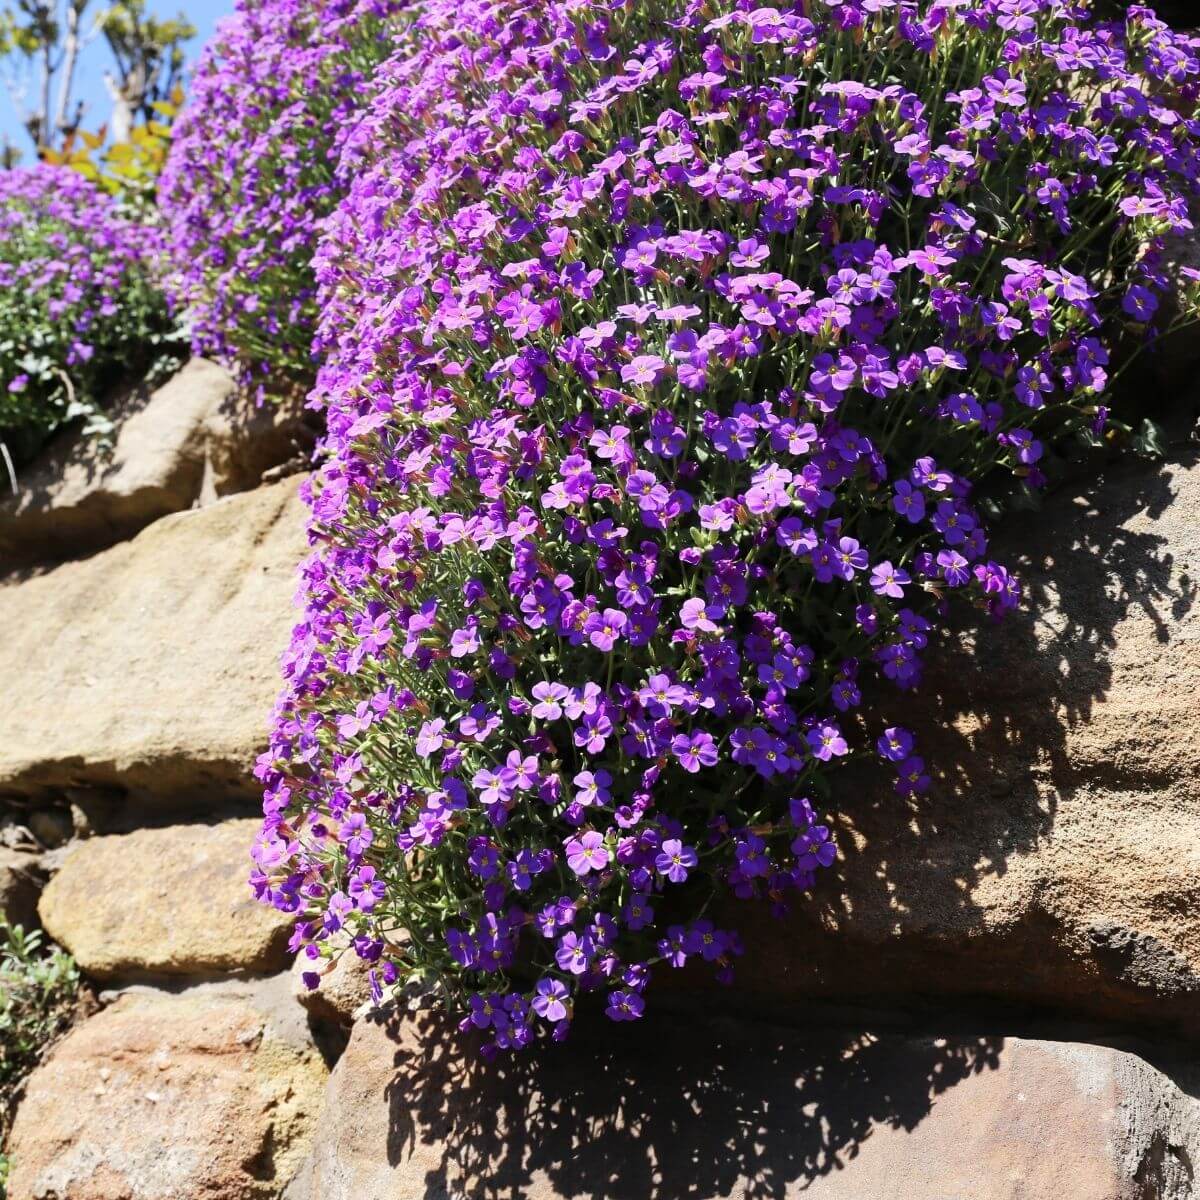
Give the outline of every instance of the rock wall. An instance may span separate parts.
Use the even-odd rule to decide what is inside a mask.
[[[929,675],[915,698],[880,697],[883,708],[918,734],[937,781],[931,797],[902,801],[871,773],[846,778],[851,799],[832,814],[844,853],[831,878],[780,937],[767,920],[752,922],[751,961],[744,974],[765,996],[940,1005],[960,998],[1057,1010],[1076,1017],[1148,1025],[1200,1036],[1200,748],[1193,734],[1200,726],[1200,456],[1181,443],[1172,462],[1151,468],[1127,461],[1075,494],[1059,494],[1030,528],[997,539],[1002,558],[1020,556],[1030,603],[1011,619],[982,629],[963,624],[929,652]]]
[[[130,404],[103,470],[80,466],[81,447],[59,443],[32,475],[38,489],[0,509],[0,539],[14,550],[0,586],[0,672],[19,698],[0,715],[0,906],[13,920],[36,921],[73,953],[99,993],[99,1010],[68,1032],[29,1081],[10,1138],[12,1200],[621,1200],[811,1196],[819,1200],[1182,1200],[1200,1194],[1200,750],[1200,461],[1191,441],[1176,440],[1167,464],[1125,464],[1055,495],[1020,542],[1032,607],[997,628],[965,623],[931,654],[931,674],[917,698],[878,697],[920,735],[937,779],[929,797],[903,802],[872,772],[845,773],[833,818],[844,857],[784,922],[744,907],[736,915],[749,948],[732,989],[684,971],[662,980],[645,1020],[630,1029],[583,1014],[569,1044],[485,1067],[443,1017],[416,999],[371,1012],[363,974],[349,958],[311,994],[289,964],[287,923],[251,902],[244,880],[256,798],[249,770],[262,740],[293,608],[293,566],[305,549],[297,479],[278,477],[304,439],[296,416],[247,413],[218,432],[235,399],[217,368],[194,363],[165,390]]]
[[[292,991],[287,921],[254,903],[245,880],[258,800],[251,772],[278,684],[278,659],[294,619],[295,565],[307,549],[295,467],[305,462],[313,438],[295,409],[257,409],[239,398],[227,374],[213,364],[194,361],[158,392],[124,399],[110,448],[62,437],[21,476],[22,493],[0,504],[0,674],[12,687],[0,721],[0,904],[9,920],[37,923],[72,952],[99,995],[101,1010],[74,1027],[29,1080],[10,1140],[12,1200],[270,1200],[280,1195],[310,1151],[329,1066]]]

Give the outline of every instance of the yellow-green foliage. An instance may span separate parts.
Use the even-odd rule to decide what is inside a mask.
[[[176,87],[168,101],[157,102],[152,106],[159,117],[134,126],[128,141],[107,144],[103,130],[96,134],[83,131],[69,141],[63,152],[45,152],[42,157],[48,162],[68,167],[82,175],[118,199],[140,209],[154,206],[157,182],[164,166],[171,142],[172,125],[183,103],[183,89]]]

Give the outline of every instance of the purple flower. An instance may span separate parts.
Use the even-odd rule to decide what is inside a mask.
[[[361,857],[374,840],[373,832],[367,823],[365,815],[361,813],[354,813],[340,825],[338,832],[339,839],[345,844],[348,854],[355,858]]]
[[[258,388],[267,374],[310,382],[314,371],[309,351],[317,315],[313,255],[322,223],[344,192],[330,183],[329,165],[343,128],[351,121],[364,84],[364,70],[387,55],[391,39],[380,36],[380,19],[397,6],[377,0],[317,0],[305,9],[283,0],[241,1],[205,48],[189,83],[189,103],[172,128],[171,149],[159,186],[159,201],[169,226],[177,272],[173,285],[178,309],[190,308],[193,352],[240,364],[243,381]]]
[[[880,756],[891,761],[903,761],[911,752],[913,744],[912,735],[906,730],[900,727],[888,727],[877,741],[877,746]]]
[[[833,555],[836,565],[835,569],[841,577],[848,580],[853,578],[856,571],[864,570],[868,564],[868,556],[866,550],[862,549],[856,539],[846,537],[838,539],[837,548]]]
[[[450,644],[450,652],[453,657],[458,658],[477,653],[481,645],[478,635],[478,626],[471,622],[467,627],[455,630],[451,635]]]
[[[562,702],[568,698],[569,691],[565,686],[557,683],[539,682],[532,688],[532,696],[539,702],[532,708],[532,715],[536,718],[544,720],[555,720],[563,715]]]
[[[510,799],[516,785],[516,772],[506,766],[495,770],[482,769],[473,776],[472,783],[479,791],[480,801],[485,805],[495,805],[504,803]]]
[[[589,831],[576,838],[571,838],[565,844],[567,864],[576,875],[583,876],[590,872],[603,870],[610,860],[610,854],[604,847],[604,836],[595,831]]]
[[[446,743],[448,739],[444,735],[446,724],[445,720],[439,718],[432,721],[427,721],[423,723],[415,743],[415,752],[422,757],[428,757],[440,750]]]
[[[634,991],[622,989],[609,993],[606,1014],[609,1018],[615,1021],[624,1021],[635,1020],[642,1016],[644,1009],[644,999]]]
[[[320,961],[329,934],[348,926],[383,987],[417,976],[441,976],[492,1055],[566,1033],[578,994],[604,993],[613,1019],[634,1019],[657,971],[702,962],[727,981],[741,942],[704,915],[757,896],[779,912],[837,859],[836,843],[797,786],[834,797],[838,761],[874,743],[907,798],[932,785],[905,729],[879,729],[863,697],[885,683],[913,689],[964,599],[999,617],[1020,602],[1020,583],[990,552],[992,500],[1042,485],[1061,430],[1106,431],[1112,343],[1153,339],[1165,311],[1195,314],[1198,280],[1162,266],[1161,245],[1189,230],[1200,136],[1188,100],[1200,63],[1195,42],[1135,13],[1123,26],[1044,0],[930,6],[867,0],[736,11],[545,5],[482,7],[421,0],[397,21],[388,0],[318,0],[311,14],[287,0],[241,0],[240,33],[207,60],[206,114],[187,134],[164,206],[189,260],[176,268],[198,313],[232,318],[221,345],[292,365],[261,380],[305,385],[324,423],[320,462],[302,491],[311,513],[301,618],[283,662],[285,685],[263,758],[264,820],[250,879],[256,895],[293,916],[295,951]],[[951,28],[957,48],[950,92],[926,66]],[[65,361],[86,366],[93,330],[64,333]],[[27,277],[0,250],[0,288],[24,296]],[[69,308],[74,269],[37,293]],[[0,387],[32,368],[5,359],[0,336]],[[655,920],[656,895],[677,884],[664,929]],[[181,195],[191,172],[212,213]],[[413,933],[402,956],[388,935],[399,924]],[[810,84],[797,104],[796,62]]]
[[[701,632],[717,632],[717,626],[708,618],[705,602],[698,598],[693,598],[684,602],[681,608],[680,620],[685,628]]]
[[[881,595],[897,598],[902,598],[904,594],[904,586],[911,582],[910,576],[904,570],[894,567],[890,561],[884,561],[873,568],[870,579],[871,586],[877,595]]]
[[[538,982],[532,1004],[533,1010],[544,1019],[553,1022],[566,1019],[569,1015],[568,1002],[569,992],[564,984],[554,979],[544,978]]]
[[[690,773],[696,773],[703,767],[716,765],[718,757],[716,745],[712,736],[704,732],[697,732],[690,735],[678,735],[671,741],[671,750],[685,770]]]
[[[612,781],[611,775],[606,771],[601,770],[596,772],[584,771],[574,776],[573,781],[576,788],[575,800],[586,807],[607,804],[611,798],[608,788]]]
[[[1122,302],[1122,307],[1125,312],[1139,321],[1148,321],[1153,317],[1158,308],[1158,300],[1154,293],[1144,286],[1138,285],[1133,285],[1126,292]]]
[[[611,652],[628,625],[628,617],[618,609],[604,609],[603,614],[594,614],[587,619],[584,628],[592,645],[603,652]]]
[[[639,701],[656,715],[664,715],[687,701],[689,694],[687,689],[680,685],[672,682],[669,676],[660,673],[650,676],[646,684],[637,694]]]
[[[655,864],[659,872],[666,875],[671,883],[681,883],[686,880],[689,870],[697,865],[698,857],[694,849],[684,845],[677,839],[668,839],[663,842],[660,851],[655,858]]]
[[[766,843],[763,838],[752,832],[748,832],[735,842],[735,858],[739,869],[745,877],[752,878],[767,875],[770,869],[770,861],[766,851]]]
[[[486,1028],[490,1026],[505,1027],[508,1023],[508,1016],[498,995],[482,995],[476,994],[469,997],[471,1024],[478,1028]]]
[[[386,885],[383,880],[378,878],[375,869],[367,864],[359,867],[349,882],[348,891],[362,912],[371,912],[377,903],[383,899],[386,894]]]
[[[917,523],[924,517],[925,507],[923,495],[906,480],[900,480],[896,483],[893,504],[894,510],[912,523]]]
[[[654,355],[641,355],[636,357],[627,365],[621,368],[621,379],[625,382],[641,387],[653,387],[666,369],[666,365],[662,359]]]
[[[71,168],[39,164],[0,171],[0,294],[20,298],[0,312],[0,429],[10,458],[19,471],[22,451],[32,452],[66,420],[85,415],[84,433],[99,433],[114,377],[136,382],[157,354],[164,354],[160,366],[170,368],[181,354],[170,338],[173,325],[162,289],[164,240],[157,220],[145,221],[134,215],[141,205],[122,203]]]
[[[582,975],[588,968],[596,950],[589,935],[568,932],[559,939],[555,955],[556,962],[560,969],[575,975]]]
[[[832,722],[824,722],[808,732],[806,738],[813,757],[821,761],[828,761],[835,757],[846,755],[849,751],[849,745],[837,725]]]
[[[960,554],[952,550],[939,551],[937,558],[937,563],[947,583],[954,587],[961,586],[968,582],[970,578],[969,562]]]

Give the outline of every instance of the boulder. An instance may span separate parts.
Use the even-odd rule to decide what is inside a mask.
[[[0,847],[0,920],[29,929],[37,925],[37,905],[43,882],[43,874],[38,856]]]
[[[70,853],[43,893],[38,911],[49,934],[72,953],[85,972],[100,979],[141,975],[206,975],[223,971],[268,972],[286,966],[288,937],[294,918],[256,902],[247,883],[250,849],[259,823],[253,820],[230,820],[217,825],[180,825],[84,840]]]
[[[691,1014],[683,1021],[653,1009],[639,1025],[621,1026],[584,1014],[564,1047],[545,1043],[517,1058],[484,1064],[445,1019],[389,1011],[359,1021],[332,1075],[312,1157],[288,1193],[289,1200],[388,1200],[412,1196],[491,1200],[517,1195],[524,1200],[663,1200],[763,1196],[817,1200],[1127,1200],[1191,1200],[1192,1164],[1200,1148],[1200,1103],[1188,1088],[1131,1052],[1091,1044],[958,1035],[938,1038],[756,1027]]]
[[[843,855],[785,924],[736,904],[728,915],[744,931],[748,952],[738,967],[740,1005],[806,1004],[818,997],[885,1006],[944,1003],[952,995],[986,1003],[1034,1005],[1076,1016],[1200,1029],[1200,766],[1200,625],[1196,575],[1200,562],[1200,472],[1195,451],[1171,466],[1127,465],[1076,495],[1059,494],[1034,521],[1013,519],[995,548],[1001,561],[1020,560],[1029,603],[1022,613],[981,629],[964,622],[928,654],[928,677],[915,695],[882,697],[883,717],[912,729],[935,777],[930,793],[914,801],[900,799],[880,772],[847,772],[835,782],[828,808]]]
[[[71,787],[114,788],[147,796],[159,805],[187,799],[210,805],[216,795],[255,795],[252,766],[265,741],[271,705],[279,687],[278,661],[295,618],[292,597],[296,565],[306,552],[305,513],[294,478],[196,510],[161,518],[136,537],[80,562],[67,563],[33,578],[0,584],[0,676],[19,688],[20,700],[0,711],[0,791],[29,796]]]
[[[276,1200],[308,1151],[327,1073],[323,1060],[300,1030],[278,1023],[251,998],[201,992],[192,996],[128,995],[71,1031],[31,1076],[7,1146],[14,1166],[8,1184],[8,1200]]]
[[[192,507],[196,503],[257,486],[264,471],[310,449],[313,441],[297,399],[261,407],[239,392],[229,374],[214,363],[194,358],[158,390],[134,389],[117,400],[111,413],[115,430],[105,444],[72,428],[54,440],[38,459],[21,470],[15,497],[5,485],[0,502],[0,561],[6,570],[23,563],[51,561],[110,545],[133,534],[164,515]]]

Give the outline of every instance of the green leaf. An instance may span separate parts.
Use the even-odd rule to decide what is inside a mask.
[[[1166,449],[1166,438],[1164,432],[1159,425],[1147,418],[1142,423],[1131,442],[1131,446],[1135,453],[1154,460],[1160,460],[1165,457]]]

